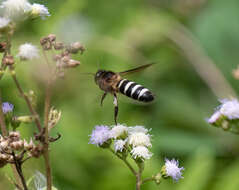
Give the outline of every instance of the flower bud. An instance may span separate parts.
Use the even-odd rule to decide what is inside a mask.
[[[56,39],[56,35],[54,34],[50,34],[49,33],[48,38],[50,42],[54,42]]]
[[[8,65],[13,65],[14,64],[14,60],[13,56],[9,55],[8,55],[4,57],[3,60],[3,64]]]
[[[155,175],[154,178],[155,183],[158,185],[161,183],[161,174],[159,173]]]
[[[56,50],[60,50],[64,49],[64,44],[61,42],[56,42],[54,45],[54,49]]]
[[[32,139],[31,138],[29,144],[26,144],[25,147],[28,151],[32,150],[34,148],[34,144]]]
[[[85,50],[84,46],[79,42],[74,42],[76,43],[72,43],[69,47],[68,45],[67,50],[68,51],[73,54],[75,54],[79,52],[80,50],[81,54],[85,51]]]
[[[32,123],[34,120],[33,116],[19,116],[15,118],[16,120],[17,121],[25,123]]]
[[[20,138],[20,133],[17,131],[13,131],[9,132],[9,138],[14,141],[18,141]]]
[[[5,42],[1,42],[0,45],[0,53],[5,52],[7,45],[7,43]]]
[[[70,59],[67,65],[68,68],[73,68],[78,66],[79,64],[80,66],[80,61],[75,60],[71,59]]]
[[[3,149],[6,149],[8,147],[9,143],[9,141],[7,140],[5,140],[0,143],[0,147]]]
[[[48,118],[49,122],[48,125],[48,129],[49,131],[57,124],[61,117],[61,111],[59,111],[55,109],[52,107],[49,113],[49,120]]]

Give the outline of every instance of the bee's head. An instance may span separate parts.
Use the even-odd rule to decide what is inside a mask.
[[[98,70],[95,75],[95,81],[97,85],[99,80],[105,72],[104,70]]]

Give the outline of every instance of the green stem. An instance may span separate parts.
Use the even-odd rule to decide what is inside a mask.
[[[114,149],[113,151],[110,147],[109,149],[110,151],[125,163],[132,173],[136,176],[137,176],[137,172],[135,170],[131,165],[126,159],[127,158],[124,158],[118,154],[114,152]]]
[[[142,184],[146,183],[150,181],[154,181],[155,180],[154,177],[150,177],[148,178],[144,178],[146,179],[142,180]]]

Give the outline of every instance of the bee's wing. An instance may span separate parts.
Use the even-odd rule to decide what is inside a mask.
[[[151,64],[146,64],[133,69],[127,70],[128,71],[119,72],[120,75],[125,75],[137,72],[141,71],[153,65],[154,64],[156,63],[149,63]]]

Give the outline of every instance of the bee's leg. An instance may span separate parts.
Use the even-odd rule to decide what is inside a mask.
[[[114,117],[115,123],[117,126],[117,122],[118,108],[118,101],[117,96],[114,92],[114,102],[113,100],[114,108]]]
[[[107,94],[107,92],[104,92],[103,96],[102,94],[101,102],[101,106],[103,106],[103,102]]]

